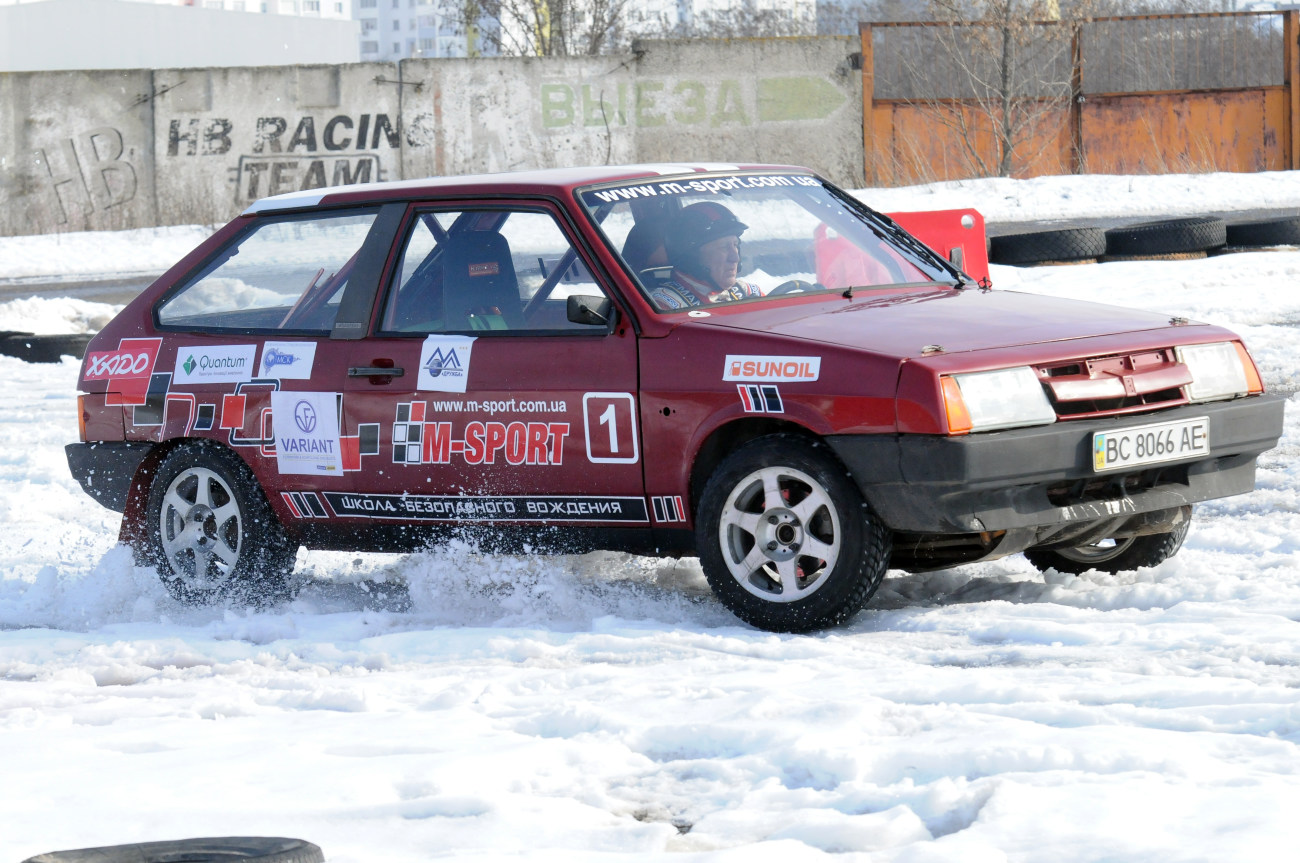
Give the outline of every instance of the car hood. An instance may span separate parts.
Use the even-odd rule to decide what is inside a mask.
[[[1170,325],[1170,315],[1080,301],[1006,291],[939,289],[881,296],[860,294],[854,299],[785,305],[754,305],[699,321],[707,326],[775,334],[864,349],[901,358],[918,357],[925,346],[938,345],[948,354],[1002,347],[1029,345],[1164,328]]]

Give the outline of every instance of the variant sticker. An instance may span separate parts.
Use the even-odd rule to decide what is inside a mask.
[[[417,383],[417,390],[465,393],[469,370],[474,337],[432,335],[427,337],[422,347]]]
[[[821,357],[786,356],[726,355],[723,380],[760,383],[775,382],[801,382],[818,380]]]
[[[93,352],[87,355],[85,361],[84,381],[108,380],[105,405],[142,405],[146,403],[152,374],[162,342],[162,338],[127,338],[120,340],[117,350]]]
[[[338,412],[338,395],[334,393],[290,392],[276,391],[271,394],[273,425],[275,436],[275,453],[280,474],[342,475]]]
[[[183,346],[178,349],[172,385],[244,382],[252,379],[255,368],[256,344],[242,345],[196,346]]]
[[[337,516],[427,521],[624,522],[644,522],[648,520],[645,499],[636,497],[550,496],[495,496],[485,497],[323,492],[323,495]]]
[[[268,341],[263,345],[262,356],[257,377],[266,378],[305,380],[310,379],[313,370],[316,342],[294,342]]]

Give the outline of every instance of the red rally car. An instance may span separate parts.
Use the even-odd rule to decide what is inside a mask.
[[[81,442],[66,447],[70,468],[90,496],[124,514],[121,534],[181,602],[273,599],[285,594],[297,549],[410,550],[475,525],[501,545],[573,552],[598,548],[697,557],[717,597],[744,621],[770,630],[803,631],[844,622],[869,599],[889,567],[918,572],[1022,552],[1039,568],[1116,571],[1157,564],[1176,552],[1188,530],[1193,503],[1252,490],[1256,458],[1280,438],[1284,400],[1265,394],[1254,361],[1232,331],[1159,314],[989,289],[982,219],[972,210],[884,217],[805,169],[784,166],[656,165],[559,170],[375,184],[292,193],[258,202],[154,282],[89,344],[80,379]]]

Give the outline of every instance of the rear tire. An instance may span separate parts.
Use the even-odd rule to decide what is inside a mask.
[[[1071,548],[1045,549],[1027,549],[1023,555],[1042,572],[1051,569],[1065,573],[1080,574],[1093,569],[1113,574],[1157,565],[1171,557],[1179,550],[1190,528],[1190,521],[1185,521],[1170,532],[1109,540]]]
[[[716,596],[736,616],[756,627],[778,632],[804,632],[845,623],[874,593],[886,573],[892,548],[892,534],[872,512],[843,467],[823,446],[793,435],[773,435],[750,441],[720,463],[704,488],[697,514],[697,542],[702,568]]]
[[[162,581],[174,598],[189,605],[209,604],[229,598],[240,604],[263,606],[289,597],[288,579],[296,560],[296,548],[290,542],[247,465],[235,453],[217,445],[196,441],[180,445],[163,459],[148,490],[145,539],[137,554],[143,564],[155,566]]]

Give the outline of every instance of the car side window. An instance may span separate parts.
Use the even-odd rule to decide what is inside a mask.
[[[369,209],[322,216],[269,218],[257,223],[253,229],[240,235],[210,263],[157,308],[158,323],[164,327],[206,330],[329,332],[361,248],[378,213]]]
[[[386,301],[381,330],[390,333],[505,333],[602,332],[603,328],[568,320],[567,297],[581,295],[602,298],[606,296],[550,212],[525,209],[486,208],[465,210],[418,211],[403,244],[398,269]]]

